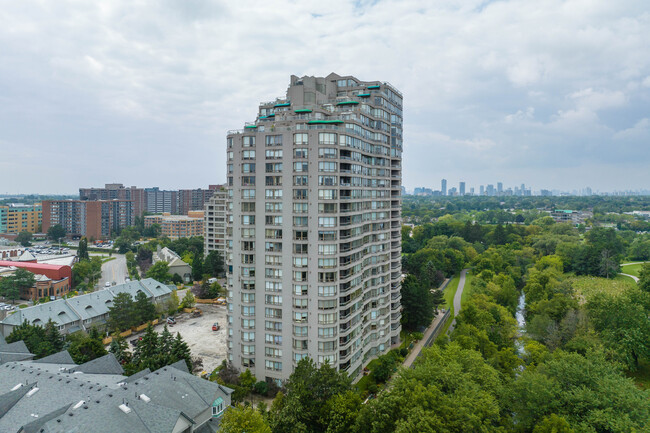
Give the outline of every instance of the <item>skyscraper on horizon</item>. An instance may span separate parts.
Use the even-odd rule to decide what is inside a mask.
[[[446,196],[447,194],[447,181],[446,179],[442,179],[441,182],[441,195]]]
[[[360,374],[364,365],[399,342],[401,311],[401,207],[402,95],[390,84],[377,81],[363,82],[353,77],[331,74],[326,77],[292,77],[286,97],[260,104],[256,121],[227,135],[227,218],[229,222],[226,233],[228,359],[239,369],[249,369],[260,380],[283,380],[288,378],[298,361],[309,356],[319,364],[326,362],[354,377]]]
[[[460,196],[464,196],[465,194],[465,182],[460,182],[459,185],[459,194]]]

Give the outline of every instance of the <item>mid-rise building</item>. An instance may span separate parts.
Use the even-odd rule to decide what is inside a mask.
[[[184,215],[191,211],[200,211],[204,210],[204,206],[217,189],[217,185],[209,185],[209,189],[182,189],[178,191],[178,213]]]
[[[173,240],[175,239],[196,236],[203,236],[204,232],[204,216],[203,211],[190,211],[188,215],[170,215],[168,212],[161,215],[152,215],[144,217],[144,223],[146,228],[150,227],[154,224],[158,224],[161,229],[161,235],[165,236]]]
[[[177,214],[178,204],[178,191],[171,191],[161,190],[157,187],[145,188],[145,195],[146,199],[145,210],[150,213],[162,213],[166,212],[172,214]]]
[[[27,231],[31,233],[38,233],[42,220],[42,208],[41,204],[28,205],[18,203],[14,203],[7,206],[0,206],[0,233],[19,233],[23,231]]]
[[[116,199],[123,200],[129,200],[133,201],[133,212],[135,216],[141,216],[146,209],[145,206],[145,189],[136,187],[137,186],[125,187],[120,183],[115,183],[111,184],[105,184],[104,188],[97,188],[93,187],[89,188],[79,188],[80,200],[96,201],[101,200],[112,200]]]
[[[46,233],[50,227],[58,224],[65,228],[67,237],[79,237],[83,236],[99,240],[110,238],[112,233],[125,227],[133,225],[135,216],[133,209],[133,200],[126,200],[116,199],[112,200],[99,200],[95,201],[79,200],[47,200],[43,202],[43,213],[42,230]]]
[[[225,186],[220,186],[220,188],[215,190],[214,195],[205,203],[204,236],[204,252],[206,256],[212,251],[218,251],[222,258],[225,258],[226,254],[226,203],[228,196]]]
[[[402,96],[392,85],[380,81],[364,82],[353,77],[331,74],[326,77],[292,77],[286,97],[260,104],[256,121],[227,135],[227,158],[228,188],[227,219],[228,358],[238,368],[251,370],[257,378],[269,380],[287,379],[300,359],[311,356],[319,365],[326,362],[356,378],[366,363],[399,342],[401,311],[401,218]]]

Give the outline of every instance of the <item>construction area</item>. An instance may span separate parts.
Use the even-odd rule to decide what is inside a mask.
[[[176,333],[180,333],[183,339],[188,345],[191,351],[193,357],[198,357],[202,358],[203,364],[203,370],[210,373],[226,358],[227,349],[226,336],[226,307],[221,305],[201,304],[197,304],[195,308],[201,311],[201,315],[195,317],[190,313],[180,313],[175,316],[176,323],[168,326],[169,330],[175,337]],[[164,321],[157,325],[156,324],[155,329],[158,333],[162,332]],[[214,332],[213,327],[214,323],[218,324],[219,329]]]

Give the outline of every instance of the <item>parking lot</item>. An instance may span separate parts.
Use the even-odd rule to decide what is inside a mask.
[[[193,318],[187,313],[178,314],[176,317],[176,324],[168,327],[170,331],[175,336],[178,331],[184,340],[188,345],[192,353],[193,357],[201,357],[203,361],[203,370],[209,373],[222,363],[226,356],[227,349],[226,342],[226,308],[223,306],[204,304],[197,304],[197,308],[201,310],[203,314],[199,317]],[[220,325],[219,331],[212,331],[212,326],[215,322]],[[163,329],[163,325],[159,325],[154,329],[160,333]]]

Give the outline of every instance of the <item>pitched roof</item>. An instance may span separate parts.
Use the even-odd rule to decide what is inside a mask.
[[[22,386],[12,391],[10,391],[4,394],[0,395],[0,414],[5,414],[21,400],[23,396],[29,392],[33,388],[35,384],[32,384],[28,386]]]
[[[30,423],[24,425],[19,432],[22,433],[38,433],[42,431],[41,427],[51,420],[52,420],[60,416],[66,412],[73,404],[67,404],[45,415],[39,417],[34,421]]]
[[[76,364],[67,350],[63,350],[63,351],[32,361],[33,363],[38,364],[61,364],[76,365]]]
[[[25,343],[21,340],[15,342],[6,344],[1,347],[0,346],[0,350],[1,352],[12,353],[22,353],[29,354],[30,352]]]
[[[190,371],[188,369],[186,361],[183,359],[169,365],[168,367],[171,367],[177,369],[186,373],[190,373]]]
[[[35,261],[37,260],[35,256],[28,251],[27,250],[22,253],[17,260],[17,261],[21,262],[30,261]]]
[[[80,372],[90,374],[115,374],[120,375],[125,372],[113,353],[108,353],[108,354],[85,363],[70,369],[69,371],[73,373],[76,372]]]

